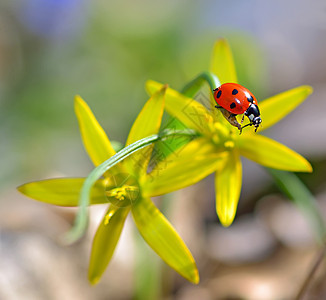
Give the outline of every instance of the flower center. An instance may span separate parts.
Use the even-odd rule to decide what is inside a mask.
[[[234,148],[235,144],[233,140],[228,140],[224,142],[224,145],[225,149],[230,150]]]
[[[139,192],[139,188],[135,186],[130,186],[126,185],[128,186],[124,186],[112,189],[113,190],[106,191],[106,196],[109,197],[113,197],[119,201],[123,201],[128,198],[134,198],[131,196],[135,193],[138,194]]]
[[[227,151],[228,151],[232,150],[235,146],[234,136],[234,132],[229,130],[227,127],[222,124],[218,122],[215,122],[211,128],[212,134],[211,138],[213,143],[217,146],[222,148]]]
[[[139,197],[140,192],[140,188],[137,181],[135,177],[127,173],[121,173],[110,176],[107,180],[105,190],[105,194],[107,197],[109,202],[113,205],[117,207],[127,207],[133,205]]]

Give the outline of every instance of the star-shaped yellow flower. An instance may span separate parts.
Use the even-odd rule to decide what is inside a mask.
[[[199,279],[198,271],[193,258],[190,252],[174,228],[152,202],[150,197],[158,194],[149,187],[159,173],[155,171],[148,174],[147,171],[153,147],[151,145],[140,150],[105,173],[103,179],[99,179],[92,188],[90,200],[90,204],[110,204],[98,228],[94,238],[89,267],[89,279],[92,284],[97,283],[110,261],[115,249],[124,225],[125,220],[130,211],[137,227],[144,239],[161,258],[170,266],[191,282],[198,283]],[[196,159],[196,163],[188,163],[192,158],[192,149],[185,148],[185,156],[177,162],[169,164],[169,168],[165,171],[164,186],[160,186],[160,195],[181,188],[201,179],[215,170],[220,161],[219,156],[210,149],[203,149]],[[17,188],[20,192],[36,200],[55,205],[64,206],[78,206],[80,191],[84,182],[85,178],[59,178],[28,183]],[[94,165],[97,166],[116,154],[107,136],[88,106],[80,97],[76,95],[75,102],[75,110],[79,123],[83,143]],[[145,137],[158,133],[163,115],[166,86],[161,86],[147,102],[135,121],[128,136],[126,146],[131,144]],[[190,179],[185,181],[182,174],[190,174]]]
[[[179,120],[187,127],[195,130],[200,133],[201,137],[191,142],[187,147],[193,149],[193,156],[204,149],[210,149],[206,153],[220,153],[223,163],[218,164],[215,170],[216,210],[222,225],[227,226],[232,224],[235,216],[240,195],[242,182],[242,167],[240,156],[243,156],[269,168],[299,172],[311,172],[312,168],[309,162],[300,155],[282,144],[262,135],[257,134],[278,122],[303,102],[312,91],[310,86],[300,86],[269,98],[259,103],[262,121],[262,127],[255,133],[247,127],[240,136],[237,128],[230,125],[214,107],[216,105],[210,92],[210,109],[172,89],[168,88],[166,94],[166,101],[165,108],[169,114]],[[228,82],[238,83],[232,54],[228,43],[224,40],[218,40],[214,47],[210,70],[219,80],[209,82],[211,91],[219,85]],[[152,181],[147,188],[153,190],[154,194],[159,195],[162,179],[164,180],[167,175],[163,172]],[[160,89],[162,84],[149,80],[146,85],[147,91],[151,94]],[[198,86],[203,85],[203,79],[199,77],[193,83],[187,86],[188,90],[199,90]],[[173,163],[178,163],[178,159]]]

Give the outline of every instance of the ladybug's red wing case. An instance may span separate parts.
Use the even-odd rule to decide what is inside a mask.
[[[255,126],[255,133],[261,123],[260,112],[258,107],[256,98],[252,94],[249,90],[238,84],[234,83],[225,83],[218,88],[213,91],[215,100],[218,105],[215,107],[220,108],[221,112],[228,122],[239,129],[241,134],[243,128],[249,126]],[[241,127],[235,117],[240,114],[243,114],[247,116],[250,122],[246,125]]]
[[[242,114],[248,109],[251,104],[257,104],[255,97],[251,94],[249,90],[238,84],[234,83],[225,83],[218,88],[214,90],[214,98],[218,105],[224,108],[230,112],[234,114]]]
[[[215,90],[214,93],[214,97],[217,104],[233,114],[239,115],[237,114],[243,114],[246,110],[246,109],[238,98],[234,98],[227,96],[222,96],[222,94],[227,94],[224,92],[226,91],[219,88],[220,89]]]

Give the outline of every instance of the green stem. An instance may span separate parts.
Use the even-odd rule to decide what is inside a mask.
[[[193,96],[195,94],[194,91],[196,92],[199,90],[198,86],[200,86],[203,81],[207,82],[210,87],[211,91],[215,89],[221,85],[219,80],[217,76],[211,72],[206,71],[200,74],[195,78],[187,84],[184,87],[181,92],[187,95],[188,96],[192,95]]]
[[[165,130],[158,134],[155,134],[137,141],[135,143],[131,144],[124,148],[113,156],[108,159],[94,169],[88,176],[84,182],[81,191],[79,203],[79,209],[75,221],[75,223],[71,230],[64,236],[64,241],[69,244],[76,241],[82,236],[86,229],[88,220],[87,215],[87,208],[89,205],[89,200],[92,187],[95,183],[104,173],[117,164],[135,152],[158,141],[177,136],[193,136],[197,134],[193,131],[188,130],[186,131],[179,131]]]
[[[293,201],[306,217],[312,228],[316,238],[317,242],[321,244],[324,242],[326,234],[326,229],[324,221],[322,216],[318,208],[317,202],[312,193],[308,189],[294,173],[287,172],[268,168],[266,168],[273,177],[276,183],[280,189],[287,197]]]

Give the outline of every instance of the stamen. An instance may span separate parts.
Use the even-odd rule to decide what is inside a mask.
[[[108,197],[113,197],[120,201],[123,201],[127,197],[130,192],[138,192],[139,190],[139,188],[134,186],[124,186],[116,188],[115,188],[111,190],[105,192]]]
[[[113,188],[106,191],[105,190],[105,195],[107,196],[110,203],[115,206],[120,207],[126,207],[131,205],[138,199],[139,195],[140,192],[139,187],[131,185],[124,185],[122,186]]]
[[[234,141],[229,140],[224,143],[224,147],[227,149],[233,149],[235,145]]]

